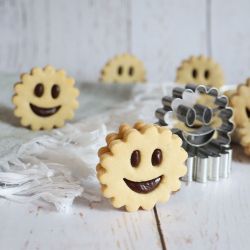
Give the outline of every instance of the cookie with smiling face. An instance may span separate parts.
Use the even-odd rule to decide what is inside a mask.
[[[197,57],[193,56],[188,59],[183,61],[177,70],[176,78],[176,82],[186,84],[191,83],[207,85],[217,87],[221,87],[224,83],[224,75],[220,65],[215,62],[210,58],[203,56],[199,56]]]
[[[245,127],[250,124],[250,97],[249,99],[250,93],[250,77],[246,82],[245,84],[240,84],[237,88],[229,97],[230,104],[234,109],[235,110],[234,115],[234,121],[237,127]]]
[[[244,152],[248,155],[250,155],[250,97],[249,99],[250,93],[250,78],[248,78],[245,84],[240,84],[237,88],[237,89],[231,92],[231,95],[229,95],[230,106],[234,109],[234,120],[236,127],[234,134],[233,140],[239,143],[244,148]]]
[[[23,74],[21,77],[21,82],[17,83],[14,88],[13,104],[15,105],[14,115],[21,118],[21,124],[24,126],[30,126],[32,130],[38,130],[43,129],[48,130],[57,127],[63,127],[65,120],[69,120],[73,118],[75,109],[78,107],[78,102],[76,99],[79,94],[78,89],[74,87],[75,80],[67,76],[64,70],[56,70],[51,66],[46,66],[44,69],[40,68],[33,68],[29,74]]]
[[[113,206],[117,208],[125,206],[127,211],[135,211],[141,208],[148,210],[153,208],[157,202],[164,202],[168,200],[172,191],[178,191],[181,185],[179,178],[185,175],[187,170],[184,164],[187,157],[185,150],[181,147],[182,141],[178,136],[173,134],[168,128],[155,125],[151,125],[138,122],[132,127],[125,125],[121,125],[118,133],[109,134],[106,138],[107,146],[100,149],[99,154],[100,161],[97,167],[97,176],[101,184],[101,189],[104,196],[111,199]]]
[[[145,71],[143,63],[138,59],[134,56],[129,54],[124,54],[122,55],[118,55],[113,58],[106,64],[102,70],[100,80],[105,83],[124,83],[122,84],[131,83],[140,83],[145,82]]]

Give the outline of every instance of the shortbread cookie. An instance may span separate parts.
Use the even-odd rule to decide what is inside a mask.
[[[250,97],[250,78],[246,80],[248,81],[244,84],[239,85],[235,91],[229,96],[230,105],[234,110],[234,120],[236,127],[234,134],[234,141],[239,143],[240,144],[244,147],[244,150],[247,155],[250,155]]]
[[[236,91],[230,96],[229,95],[230,104],[234,109],[234,121],[237,127],[245,127],[249,125],[250,123],[250,78],[247,80],[245,84],[242,84],[238,86]]]
[[[241,127],[236,128],[236,131],[235,129],[233,140],[238,143],[242,146],[245,154],[250,156],[250,124],[246,125],[246,126],[241,128]]]
[[[183,61],[178,69],[177,68],[176,82],[186,84],[191,83],[207,85],[217,87],[221,87],[224,83],[224,77],[223,72],[219,64],[215,63],[212,59],[204,56],[199,56],[197,57],[193,56],[188,59]]]
[[[140,83],[145,82],[145,69],[143,63],[138,59],[134,56],[129,54],[125,54],[121,55],[118,55],[113,58],[106,64],[102,70],[100,80],[105,83]]]
[[[78,107],[78,102],[76,99],[79,94],[79,90],[73,86],[75,82],[73,78],[67,76],[64,70],[56,70],[51,66],[46,66],[44,69],[40,68],[33,68],[30,73],[21,75],[21,82],[17,83],[14,88],[13,104],[15,105],[14,115],[21,118],[21,124],[24,126],[28,126],[33,130],[38,130],[43,129],[48,130],[57,127],[62,127],[65,121],[73,118],[75,109]]]
[[[110,198],[114,207],[119,208],[125,206],[127,211],[135,211],[141,208],[147,210],[152,209],[157,202],[165,202],[169,199],[171,192],[179,190],[181,185],[179,178],[185,175],[187,170],[184,163],[187,158],[187,152],[181,147],[182,141],[177,135],[173,134],[168,128],[155,125],[145,124],[141,122],[137,122],[133,127],[126,125],[121,125],[118,133],[109,134],[106,138],[107,146],[100,149],[99,154],[100,161],[97,167],[97,176],[101,184],[101,189],[103,194],[106,198]]]

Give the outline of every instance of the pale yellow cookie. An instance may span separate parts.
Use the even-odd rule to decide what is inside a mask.
[[[143,63],[138,59],[134,56],[129,54],[122,54],[124,55],[120,55],[116,56],[109,61],[108,62],[104,67],[101,72],[101,75],[100,80],[105,83],[140,83],[145,82],[145,69]]]
[[[240,84],[234,94],[231,94],[231,96],[229,96],[229,100],[230,104],[234,109],[234,121],[237,127],[244,127],[249,125],[250,123],[250,77],[246,82],[245,84]]]
[[[113,206],[117,208],[125,206],[127,211],[135,211],[141,208],[147,210],[152,209],[157,202],[165,202],[169,199],[171,192],[179,190],[181,185],[179,178],[185,175],[187,169],[184,163],[187,158],[187,152],[181,147],[182,141],[178,136],[174,134],[166,127],[160,127],[156,125],[146,124],[139,122],[132,127],[125,125],[120,126],[119,132],[108,135],[106,139],[107,145],[99,150],[99,155],[100,161],[97,167],[97,176],[101,184],[101,189],[104,196],[110,199]]]
[[[236,128],[235,132],[234,133],[234,138],[233,136],[234,141],[240,144],[243,148],[246,155],[250,155],[250,131],[249,133],[250,128],[250,124],[242,128]]]
[[[234,116],[233,118],[236,126],[234,134],[234,141],[237,142],[243,146],[244,150],[247,155],[250,155],[250,97],[250,78],[247,80],[245,84],[240,84],[235,91],[230,94],[229,97],[230,106],[234,109]]]
[[[65,120],[69,120],[73,118],[75,109],[79,106],[77,99],[79,93],[78,89],[73,86],[75,82],[73,78],[67,76],[64,70],[56,70],[51,66],[46,66],[44,69],[40,68],[33,68],[30,73],[21,75],[21,82],[17,83],[14,88],[13,104],[15,105],[14,115],[21,118],[21,124],[24,126],[30,126],[32,130],[38,130],[43,129],[48,130],[57,127],[63,127]]]
[[[180,66],[177,70],[176,78],[176,82],[185,84],[190,83],[200,84],[212,86],[219,88],[220,87],[224,84],[224,75],[222,70],[219,64],[215,63],[212,59],[201,55],[197,57],[193,56],[188,59],[183,61]]]

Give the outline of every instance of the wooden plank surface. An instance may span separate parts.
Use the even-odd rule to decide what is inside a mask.
[[[169,203],[157,206],[158,214],[161,222],[161,226],[165,240],[167,243],[167,248],[172,250],[179,249],[202,249],[206,250],[217,249],[224,249],[231,250],[238,249],[245,250],[249,249],[250,241],[249,235],[250,219],[250,199],[249,190],[250,186],[249,181],[250,172],[249,159],[241,155],[240,149],[236,147],[234,154],[233,171],[230,178],[216,182],[208,182],[207,184],[193,183],[186,185],[182,185],[182,189],[171,197]]]
[[[222,66],[225,72],[227,83],[232,84],[236,84],[243,83],[250,75],[249,71],[250,67],[250,28],[249,30],[250,20],[249,10],[250,8],[250,2],[247,0],[233,1],[235,0],[221,1],[212,0],[211,5],[211,31],[212,51],[212,55]]]
[[[35,65],[43,66],[49,63],[53,64],[57,67],[64,67],[80,81],[97,81],[101,69],[108,59],[116,54],[131,51],[145,62],[148,73],[148,80],[153,81],[173,80],[175,76],[175,71],[181,60],[193,54],[208,54],[213,56],[222,66],[225,71],[227,83],[234,84],[244,81],[248,74],[250,65],[249,46],[250,32],[248,28],[250,21],[248,12],[250,5],[249,0],[223,0],[219,1],[211,0],[191,0],[187,1],[171,0],[144,1],[140,0],[109,0],[105,1],[93,0],[74,0],[70,1],[64,0],[43,1],[21,0],[0,0],[0,72],[17,73],[28,70]]]
[[[0,200],[1,227],[0,242],[0,249],[17,250],[33,250],[37,249],[55,250],[59,250],[106,249],[161,249],[161,244],[157,229],[153,211],[148,212],[144,211],[140,211],[136,213],[130,213],[115,209],[105,200],[100,203],[89,203],[79,199],[68,214],[61,214],[54,210],[54,208],[43,205],[24,205],[12,203],[4,200]]]
[[[129,213],[119,210],[113,209],[105,199],[100,203],[91,203],[78,199],[70,212],[66,215],[56,212],[54,208],[39,204],[22,205],[0,200],[0,209],[2,230],[0,236],[0,249],[108,249],[162,249],[153,211],[140,211],[133,213]],[[183,184],[181,191],[174,194],[168,203],[156,206],[163,235],[167,248],[172,250],[179,249],[237,249],[248,250],[250,242],[249,236],[250,218],[249,211],[250,207],[249,184],[250,169],[249,164],[249,159],[238,157],[240,153],[236,149],[232,176],[228,179],[218,182],[210,182],[206,184],[193,183],[189,185]],[[237,162],[240,158],[241,162]]]
[[[67,0],[41,1],[34,2],[30,0],[13,1],[1,0],[0,9],[0,25],[1,29],[0,50],[0,71],[15,73],[28,70],[35,65],[43,66],[50,63],[56,66],[65,68],[79,80],[86,81],[97,81],[101,69],[108,59],[117,53],[132,52],[144,61],[148,72],[148,80],[157,81],[174,80],[176,67],[180,64],[181,60],[193,54],[207,53],[206,20],[206,0],[192,0],[187,2],[168,0],[149,1],[111,0],[103,2],[97,0],[91,1]]]
[[[175,75],[176,69],[180,64],[182,60],[187,58],[192,55],[207,54],[206,17],[206,0],[200,0],[185,1],[177,0],[167,0],[152,1],[148,0],[146,1],[133,1],[131,9],[132,13],[132,52],[138,56],[145,64],[148,71],[148,79],[151,81],[158,81],[175,80]]]
[[[42,1],[22,0],[0,0],[0,30],[1,34],[0,45],[0,72],[6,72],[17,73],[28,70],[34,66],[43,66],[49,63],[57,67],[61,67],[66,69],[78,79],[85,81],[98,81],[100,71],[108,59],[118,53],[122,53],[127,50],[127,0],[90,1],[84,1],[74,0],[70,1],[64,0]]]

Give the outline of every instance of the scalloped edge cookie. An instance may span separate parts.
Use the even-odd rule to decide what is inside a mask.
[[[133,127],[126,124],[120,125],[118,133],[112,133],[106,136],[107,145],[99,150],[98,155],[100,159],[96,169],[98,178],[100,182],[103,196],[111,200],[112,205],[117,208],[124,207],[128,211],[135,211],[141,208],[147,210],[152,209],[157,202],[166,202],[170,197],[171,192],[179,190],[181,185],[179,178],[186,174],[187,169],[184,163],[187,158],[187,152],[181,147],[182,141],[178,136],[174,134],[166,127],[161,127],[157,125],[145,124],[142,122],[136,122]],[[152,185],[151,180],[159,179],[161,176],[161,180],[158,186],[146,193],[139,193],[129,186],[126,181],[132,182],[134,186],[149,182],[146,186]],[[162,160],[159,166],[155,166],[152,160],[156,149],[162,150]],[[131,162],[132,156],[136,150],[140,150],[140,162],[137,167],[133,167]]]
[[[138,58],[130,54],[126,53],[124,54],[115,56],[106,63],[101,72],[100,81],[104,83],[119,83],[123,84],[132,83],[144,83],[146,80],[146,73],[144,65]]]
[[[186,84],[191,83],[207,85],[217,87],[217,88],[221,87],[224,83],[224,74],[222,69],[220,65],[215,62],[212,58],[203,56],[204,55],[199,55],[201,56],[192,56],[182,61],[180,66],[177,68],[176,77],[176,82],[179,83]],[[212,74],[209,72],[213,72]]]

